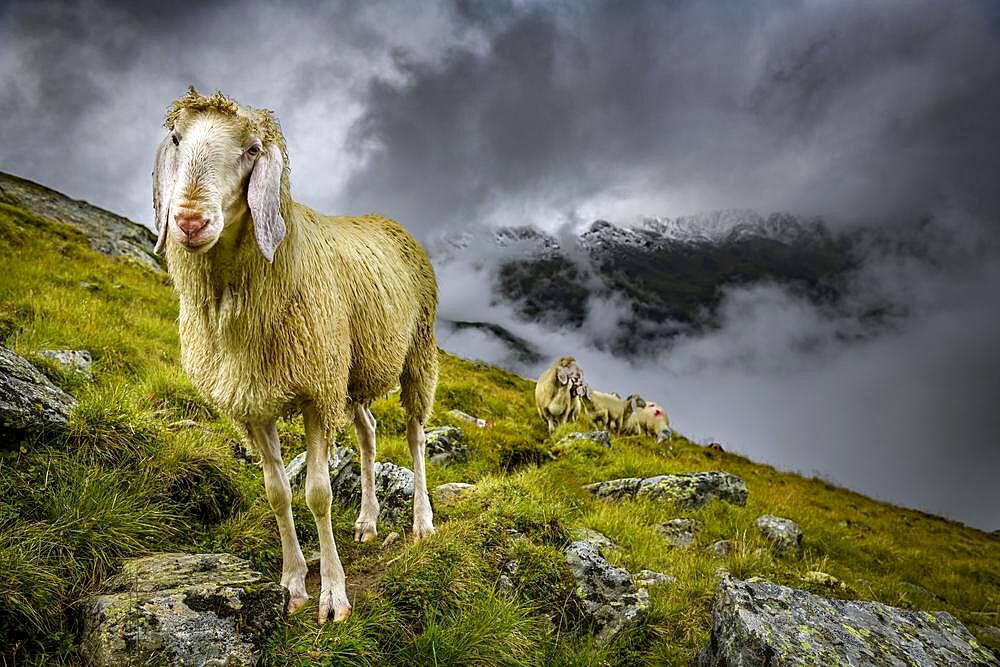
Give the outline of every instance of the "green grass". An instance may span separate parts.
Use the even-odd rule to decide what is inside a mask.
[[[712,597],[722,567],[740,577],[761,576],[826,595],[875,600],[908,608],[949,611],[969,625],[1000,625],[1000,539],[957,523],[888,505],[818,480],[785,473],[732,454],[711,452],[679,438],[672,456],[642,437],[615,438],[613,450],[583,447],[552,457],[552,446],[571,426],[549,437],[534,411],[531,383],[499,369],[441,354],[442,372],[432,424],[453,423],[467,430],[472,456],[466,464],[427,467],[430,486],[458,480],[478,483],[474,491],[455,505],[436,508],[437,535],[419,544],[355,544],[352,540],[356,507],[335,508],[334,529],[349,578],[355,612],[346,623],[317,627],[315,600],[267,640],[266,664],[608,665],[688,663],[707,639]],[[94,253],[74,230],[7,204],[0,204],[0,237],[5,269],[0,274],[0,342],[37,362],[42,371],[80,399],[67,434],[5,446],[0,453],[0,653],[5,664],[76,664],[80,606],[124,558],[162,550],[225,550],[249,559],[269,577],[278,578],[281,550],[258,468],[233,455],[241,447],[235,429],[198,395],[179,369],[175,299],[166,276]],[[601,530],[623,548],[609,559],[631,570],[654,569],[676,576],[678,582],[651,590],[651,605],[640,622],[610,645],[598,648],[580,626],[561,552],[574,526]],[[606,502],[589,498],[580,485],[603,479],[698,470],[724,470],[744,477],[750,492],[746,508],[716,502],[698,511],[644,501]],[[372,406],[378,423],[379,459],[409,465],[403,416],[394,395]],[[802,556],[778,556],[751,525],[763,512],[789,517],[801,525],[806,536]],[[33,354],[45,348],[86,348],[95,356],[93,382],[63,372]],[[681,515],[705,523],[692,549],[667,548],[651,526]],[[297,526],[306,554],[317,548],[316,530],[300,491],[292,503]],[[304,447],[301,420],[279,422],[286,460]],[[447,415],[452,407],[492,420],[492,427],[478,430]],[[829,588],[806,580],[813,569],[837,576],[846,586]],[[707,554],[703,548],[718,539],[733,539],[735,547],[725,558]],[[518,563],[512,590],[500,585],[500,564]],[[353,445],[354,433],[344,432],[338,442]]]

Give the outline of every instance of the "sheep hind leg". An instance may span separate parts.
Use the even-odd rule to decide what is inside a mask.
[[[282,463],[279,439],[274,421],[266,424],[246,425],[247,430],[261,456],[266,495],[277,520],[282,549],[282,573],[280,582],[289,592],[289,614],[298,611],[308,600],[305,583],[307,568],[296,534],[291,509],[291,491],[289,482]]]
[[[418,418],[410,416],[407,426],[407,437],[414,468],[414,510],[413,531],[414,539],[419,540],[434,533],[433,517],[426,484],[425,461],[425,436],[422,423]]]
[[[320,545],[320,562],[321,590],[319,598],[318,623],[323,624],[330,617],[336,622],[344,621],[351,613],[351,606],[346,595],[346,578],[333,536],[331,518],[332,493],[329,474],[329,445],[322,421],[313,405],[307,405],[303,410],[307,444],[307,472],[305,493],[307,505],[315,518]]]
[[[374,539],[377,535],[377,519],[379,512],[379,506],[374,487],[374,464],[376,448],[376,422],[368,407],[358,403],[355,407],[354,424],[361,454],[361,507],[355,526],[355,541],[366,542]]]

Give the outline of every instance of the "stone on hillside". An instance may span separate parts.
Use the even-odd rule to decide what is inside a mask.
[[[469,458],[469,450],[465,433],[461,428],[449,425],[427,430],[425,434],[426,440],[426,451],[430,463],[443,464],[466,462]]]
[[[601,553],[615,551],[620,549],[612,540],[603,534],[595,530],[585,527],[579,527],[570,530],[571,535],[575,541],[583,541],[593,544]]]
[[[997,659],[977,641],[963,625],[947,612],[920,612],[905,610],[874,602],[847,601],[822,597],[762,580],[745,581],[726,577],[719,583],[713,607],[713,624],[709,642],[697,656],[699,667],[743,665],[999,665]]]
[[[641,570],[634,575],[633,579],[637,587],[642,588],[652,588],[661,585],[675,583],[676,577],[659,572],[648,570]]]
[[[574,592],[586,620],[594,626],[597,644],[603,644],[612,639],[630,622],[638,618],[648,604],[648,594],[644,588],[638,588],[627,570],[612,565],[600,555],[598,547],[588,541],[573,541],[564,550],[566,562],[577,584]]]
[[[256,664],[259,658],[258,643],[284,620],[288,601],[287,590],[275,582],[264,582],[260,573],[253,571],[249,562],[228,554],[192,554],[166,553],[125,561],[121,573],[105,585],[104,593],[89,599],[84,609],[84,626],[81,652],[86,662],[97,667],[125,665],[214,665],[239,666]]]
[[[42,350],[37,354],[52,361],[64,371],[76,374],[84,378],[89,380],[93,378],[92,369],[92,358],[90,352],[86,350]]]
[[[683,548],[687,548],[693,543],[696,533],[700,530],[703,525],[700,521],[684,518],[676,518],[660,524],[654,527],[669,545]]]
[[[374,466],[375,480],[375,493],[380,505],[379,521],[396,523],[407,511],[412,509],[414,489],[414,474],[410,469],[387,462],[376,462]],[[341,502],[350,503],[360,502],[361,490],[360,466],[353,449],[338,446],[331,449],[329,461],[329,471],[333,493]],[[306,453],[302,452],[291,460],[284,469],[291,485],[296,484],[306,470]]]
[[[70,411],[77,403],[76,399],[54,385],[36,368],[26,360],[8,349],[0,345],[0,442],[14,442],[34,433],[64,430],[67,424]]]
[[[771,515],[763,515],[755,519],[754,524],[768,540],[772,542],[779,553],[799,553],[801,549],[803,534],[799,526],[794,522],[788,519]]]
[[[732,552],[734,545],[732,540],[717,540],[707,547],[705,551],[718,556],[725,556]]]
[[[670,501],[687,508],[699,508],[716,499],[739,505],[745,505],[749,493],[742,479],[729,473],[713,471],[709,472],[683,473],[662,475],[646,478],[624,478],[588,484],[583,487],[598,497],[615,500],[636,497],[643,497],[655,500]]]
[[[398,543],[402,540],[400,533],[393,531],[388,534],[382,543],[382,549],[388,548]]]
[[[462,482],[453,482],[439,485],[433,489],[431,493],[435,501],[442,504],[450,504],[455,502],[469,493],[475,486],[474,484]]]
[[[592,432],[578,432],[570,433],[560,439],[554,447],[554,451],[563,451],[571,448],[575,445],[581,442],[591,443],[610,450],[612,446],[610,435],[607,431],[594,431]]]
[[[802,580],[813,585],[833,589],[845,590],[847,587],[841,580],[834,576],[818,570],[813,570],[802,575]]]

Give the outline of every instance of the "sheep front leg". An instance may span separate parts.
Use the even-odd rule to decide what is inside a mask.
[[[329,473],[329,446],[322,420],[312,405],[306,405],[303,410],[307,444],[307,473],[305,491],[307,505],[315,518],[320,545],[320,560],[321,590],[319,600],[318,623],[323,624],[331,615],[335,622],[344,621],[350,614],[352,609],[346,594],[346,577],[337,550],[332,530],[331,517],[332,494]]]
[[[368,407],[360,404],[355,407],[354,423],[361,455],[361,507],[355,526],[355,541],[366,542],[373,539],[377,536],[377,519],[379,512],[379,506],[374,487],[374,464],[376,448],[376,422]]]
[[[414,468],[414,509],[413,532],[415,540],[419,540],[434,533],[432,511],[426,485],[425,460],[425,435],[421,421],[412,417],[408,420],[407,431],[407,437]]]
[[[264,424],[249,424],[245,426],[260,455],[266,494],[277,521],[282,549],[282,572],[280,584],[289,590],[290,597],[288,610],[291,614],[301,608],[308,599],[305,583],[307,568],[295,531],[291,507],[291,489],[282,461],[278,436],[275,421]]]

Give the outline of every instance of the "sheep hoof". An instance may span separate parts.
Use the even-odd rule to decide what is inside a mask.
[[[318,621],[320,625],[324,624],[328,619],[332,619],[334,623],[339,623],[345,620],[351,615],[352,609],[351,605],[346,601],[346,595],[338,602],[332,592],[325,592],[321,594],[318,616]]]
[[[413,529],[413,533],[414,541],[418,541],[435,533],[435,528],[431,523],[427,522],[426,524],[414,524]]]
[[[354,538],[356,542],[362,542],[362,543],[370,541],[377,537],[376,521],[368,521],[358,520],[355,525],[355,534]]]
[[[288,614],[293,614],[301,609],[305,605],[308,600],[309,596],[307,595],[304,595],[296,597],[290,597],[288,608]]]

